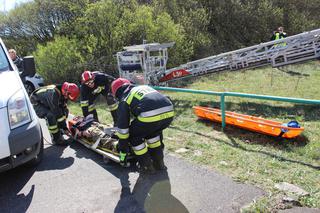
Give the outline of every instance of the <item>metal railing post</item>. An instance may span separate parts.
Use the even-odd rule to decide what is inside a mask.
[[[225,96],[226,95],[222,94],[220,96],[220,107],[221,111],[222,127],[222,131],[223,131],[226,125],[225,118]]]

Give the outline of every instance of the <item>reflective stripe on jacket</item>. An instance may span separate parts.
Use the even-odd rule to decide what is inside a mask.
[[[118,116],[119,116],[117,124],[118,124],[119,131],[117,134],[120,139],[125,139],[129,138],[129,134],[130,118],[132,116],[140,121],[145,123],[154,122],[173,117],[174,115],[174,109],[172,104],[170,100],[162,94],[150,87],[145,85],[139,86],[131,86],[125,93],[122,97],[123,97],[119,104],[118,111]]]

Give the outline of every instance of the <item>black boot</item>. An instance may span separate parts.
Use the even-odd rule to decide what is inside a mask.
[[[154,148],[150,149],[149,147],[150,156],[151,156],[153,163],[154,168],[157,170],[167,170],[167,168],[164,163],[163,158],[164,158],[163,151],[162,147],[156,147],[158,148]]]
[[[53,134],[53,144],[56,145],[65,146],[69,144],[67,140],[66,141],[62,135],[61,135],[60,131],[58,132]]]
[[[93,117],[96,122],[99,122],[98,115],[96,110],[94,110],[90,113],[93,114]]]
[[[148,152],[142,155],[138,156],[138,160],[140,173],[144,174],[148,174],[152,175],[156,172],[154,167],[153,166],[149,153]]]

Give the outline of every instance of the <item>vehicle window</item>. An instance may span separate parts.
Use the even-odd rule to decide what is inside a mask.
[[[0,71],[8,70],[9,64],[8,60],[6,56],[2,46],[1,45],[0,52]]]

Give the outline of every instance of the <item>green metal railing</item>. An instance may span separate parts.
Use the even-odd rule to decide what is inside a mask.
[[[274,96],[260,95],[243,93],[231,92],[218,92],[202,90],[186,89],[167,87],[165,87],[153,86],[154,89],[159,90],[167,91],[180,92],[198,94],[211,95],[220,96],[220,105],[222,121],[222,129],[224,129],[226,125],[225,122],[225,97],[228,96],[247,98],[258,99],[287,102],[296,103],[307,104],[320,105],[320,100],[303,99],[297,98],[284,97]]]

